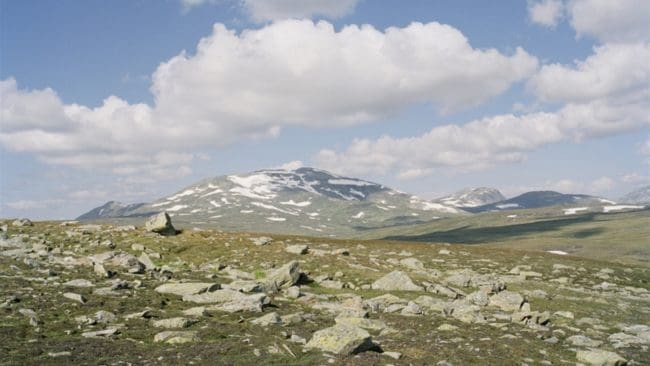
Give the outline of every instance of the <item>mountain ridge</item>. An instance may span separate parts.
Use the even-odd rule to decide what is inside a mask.
[[[268,169],[245,173],[207,178],[186,187],[168,196],[143,204],[123,206],[105,204],[82,215],[78,218],[87,220],[117,217],[129,217],[144,216],[166,210],[176,221],[182,221],[195,226],[216,226],[230,230],[248,230],[318,235],[336,235],[388,224],[395,225],[425,222],[452,215],[463,215],[468,213],[455,207],[427,200],[366,180],[338,175],[323,170],[305,167],[292,170]]]

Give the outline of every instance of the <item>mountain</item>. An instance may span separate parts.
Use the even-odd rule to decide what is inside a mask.
[[[532,191],[520,195],[510,199],[504,200],[486,205],[475,207],[466,207],[465,210],[475,213],[490,211],[497,211],[523,209],[530,209],[561,205],[582,205],[586,206],[607,204],[613,204],[613,202],[598,197],[580,194],[564,194],[552,191]]]
[[[99,207],[95,208],[88,212],[78,217],[77,220],[90,220],[109,217],[127,217],[140,208],[146,204],[144,203],[139,203],[127,205],[123,205],[122,203],[114,201],[110,201]]]
[[[646,186],[638,189],[627,194],[620,199],[620,202],[624,203],[641,204],[650,204],[650,186]]]
[[[478,188],[467,188],[436,200],[436,202],[455,207],[462,208],[483,206],[505,200],[506,199],[499,190],[492,188],[480,187]]]
[[[427,222],[444,216],[463,215],[463,211],[445,204],[423,200],[415,196],[394,190],[379,184],[355,178],[339,176],[325,171],[312,168],[301,168],[294,170],[262,170],[250,173],[209,178],[187,187],[173,194],[150,203],[117,207],[115,203],[108,203],[83,215],[79,219],[96,219],[143,216],[163,211],[168,212],[175,222],[200,227],[216,227],[224,230],[317,235],[342,235],[378,227],[393,226]]]

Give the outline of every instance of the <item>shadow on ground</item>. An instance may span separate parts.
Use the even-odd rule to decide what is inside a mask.
[[[390,236],[383,238],[390,240],[423,241],[446,242],[456,244],[484,244],[493,242],[504,241],[531,234],[540,234],[559,231],[569,226],[600,221],[595,219],[596,214],[586,214],[568,218],[559,218],[535,222],[488,227],[472,227],[468,225],[444,231],[439,231],[418,235],[406,235]],[[605,229],[601,228],[590,228],[572,233],[571,236],[575,238],[586,238],[604,233]]]

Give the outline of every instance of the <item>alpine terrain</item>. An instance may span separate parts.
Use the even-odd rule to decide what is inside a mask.
[[[273,169],[206,179],[183,189],[173,194],[150,203],[124,206],[110,202],[78,217],[79,220],[87,220],[147,216],[165,210],[175,221],[198,227],[218,227],[225,230],[249,231],[327,236],[339,236],[372,228],[428,222],[442,217],[462,215],[467,213],[451,205],[424,200],[412,195],[397,191],[376,183],[354,178],[339,176],[325,171],[312,168],[301,168],[294,170]]]

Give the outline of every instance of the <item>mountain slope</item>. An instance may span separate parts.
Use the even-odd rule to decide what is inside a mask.
[[[624,203],[641,204],[646,204],[650,203],[650,186],[646,186],[638,189],[627,194],[620,199],[620,202]]]
[[[564,194],[552,191],[532,191],[520,195],[513,198],[486,205],[475,207],[468,207],[464,210],[475,213],[490,211],[497,211],[539,208],[560,205],[583,205],[587,206],[605,203],[614,203],[594,196],[578,194]]]
[[[502,201],[506,199],[499,190],[493,188],[483,187],[477,188],[467,188],[436,200],[437,202],[459,208],[474,207],[482,206]]]
[[[440,217],[464,214],[461,210],[444,204],[426,201],[372,182],[354,178],[338,176],[328,172],[311,168],[302,168],[294,170],[263,170],[245,174],[222,176],[203,180],[176,193],[130,210],[116,211],[103,211],[106,215],[96,218],[139,216],[162,211],[168,212],[176,222],[202,227],[215,227],[227,230],[236,230],[317,235],[338,235],[347,234],[370,228],[427,222]]]
[[[127,205],[123,205],[122,203],[114,201],[110,201],[103,205],[93,209],[86,213],[78,217],[77,220],[90,220],[108,217],[126,217],[131,216],[134,212],[146,204],[144,203],[139,203]]]

